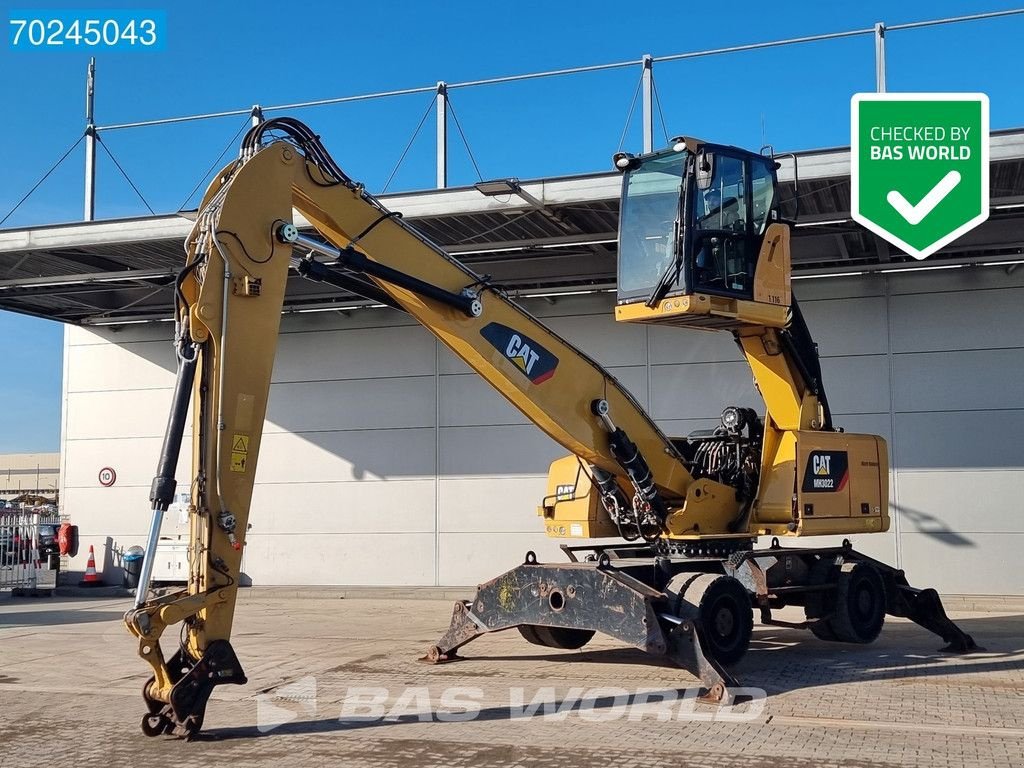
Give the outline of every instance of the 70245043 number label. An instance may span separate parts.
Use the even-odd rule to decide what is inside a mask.
[[[166,17],[165,11],[147,10],[82,10],[78,9],[32,10],[14,9],[8,13],[10,47],[14,50],[79,50],[97,49],[116,50],[161,50],[165,47]]]

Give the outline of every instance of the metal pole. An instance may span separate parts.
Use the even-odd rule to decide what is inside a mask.
[[[96,129],[94,118],[95,62],[95,58],[90,58],[87,75],[86,112],[85,149],[84,211],[83,215],[84,221],[93,221],[95,212],[95,171]]]
[[[653,99],[653,59],[651,55],[645,54],[642,59],[642,111],[643,133],[643,153],[649,153],[653,151],[654,120]]]
[[[264,119],[263,111],[260,105],[257,104],[252,106],[250,113],[252,127],[256,127],[262,123]]]
[[[877,22],[874,27],[875,51],[876,85],[876,92],[881,93],[886,93],[885,42],[885,36],[886,28],[884,22]]]
[[[446,188],[447,184],[447,84],[440,80],[437,84],[436,113],[437,128],[436,145],[436,186],[440,189]]]

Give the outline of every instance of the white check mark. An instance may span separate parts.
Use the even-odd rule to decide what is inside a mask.
[[[912,225],[918,224],[933,211],[935,207],[945,199],[949,194],[961,181],[961,175],[957,170],[951,170],[915,205],[911,205],[899,191],[893,190],[889,192],[886,199],[898,213]]]

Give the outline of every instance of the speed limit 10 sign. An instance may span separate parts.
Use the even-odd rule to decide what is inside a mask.
[[[114,469],[109,467],[104,467],[99,471],[98,478],[101,485],[105,487],[110,487],[116,482],[116,473]]]

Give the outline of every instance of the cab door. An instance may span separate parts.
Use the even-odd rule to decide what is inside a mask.
[[[692,291],[752,300],[757,259],[763,234],[774,200],[774,174],[768,159],[746,154],[730,153],[728,148],[706,145],[697,155],[690,209],[692,259],[690,265]]]

